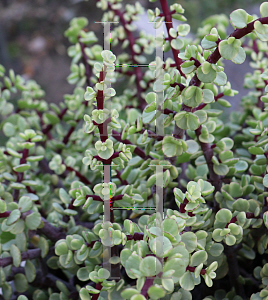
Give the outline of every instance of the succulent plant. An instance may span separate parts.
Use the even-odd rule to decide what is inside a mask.
[[[268,264],[266,260],[268,240],[268,121],[268,62],[267,58],[268,24],[268,1],[260,4],[260,16],[250,15],[243,9],[237,9],[230,14],[230,21],[235,31],[227,35],[228,18],[222,14],[204,20],[195,39],[185,38],[190,30],[181,5],[177,3],[169,6],[166,0],[160,0],[159,8],[147,10],[148,18],[157,33],[155,37],[142,31],[134,37],[134,23],[145,10],[139,3],[123,5],[120,0],[97,0],[97,7],[104,11],[102,22],[118,22],[103,39],[113,47],[117,45],[126,50],[118,54],[102,47],[93,31],[87,31],[88,21],[85,17],[73,18],[65,34],[71,44],[67,53],[72,59],[68,81],[74,88],[73,94],[65,95],[62,103],[48,105],[44,99],[45,93],[35,81],[25,79],[0,65],[0,102],[1,130],[6,138],[0,149],[0,285],[3,299],[64,300],[68,299],[95,300],[137,300],[246,299],[255,300],[268,299]],[[250,56],[253,73],[245,75],[244,88],[251,89],[241,100],[242,112],[231,111],[228,123],[221,119],[222,110],[215,108],[214,102],[229,110],[232,103],[222,98],[236,95],[224,71],[224,59],[239,65],[245,61],[246,55]],[[141,68],[156,48],[162,53],[172,51],[173,59],[156,56],[154,61],[149,61],[147,70]],[[172,19],[181,21],[177,28],[173,27]],[[167,28],[168,36],[163,38],[163,26]],[[116,92],[118,85],[123,85],[123,92]],[[18,99],[15,104],[10,103],[13,98]]]

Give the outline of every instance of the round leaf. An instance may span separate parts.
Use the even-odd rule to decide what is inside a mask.
[[[233,26],[237,27],[238,28],[243,28],[247,26],[248,16],[247,12],[245,10],[241,9],[238,9],[234,11],[230,14],[230,20]]]
[[[149,257],[145,257],[141,262],[139,266],[139,270],[141,271],[144,276],[150,277],[155,276],[161,272],[162,270],[162,266],[160,262],[157,258],[152,256],[147,256]]]
[[[229,223],[232,217],[232,214],[230,210],[223,208],[221,209],[217,212],[216,216],[215,216],[217,221],[220,222],[225,223]]]
[[[32,213],[25,218],[26,225],[30,230],[34,230],[38,228],[41,222],[41,216],[38,212],[34,212]]]

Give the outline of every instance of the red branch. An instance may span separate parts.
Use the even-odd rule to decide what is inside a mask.
[[[98,161],[102,161],[104,163],[102,164],[110,165],[113,159],[119,157],[119,153],[123,152],[121,151],[119,152],[114,152],[112,156],[108,159],[104,159],[97,155],[92,157],[94,158],[92,159],[96,158]]]
[[[257,218],[254,214],[254,213],[247,212],[246,214],[246,218],[250,219],[254,218],[258,219],[262,218],[261,216],[257,216]],[[226,224],[225,228],[228,228],[229,224],[234,223],[237,221],[237,216],[236,216],[232,217],[232,218],[228,224],[227,222],[227,226]]]
[[[186,206],[189,202],[187,198],[185,197],[183,202],[180,206],[180,210],[178,210],[182,213],[183,213],[187,212],[185,209]],[[191,212],[188,212],[188,214],[190,217],[196,216]]]
[[[143,295],[147,300],[148,294],[148,292],[147,294],[149,288],[153,285],[153,282],[155,278],[146,278],[146,279],[143,286],[141,291],[141,295]]]
[[[66,170],[71,171],[71,172],[74,171],[76,175],[83,183],[87,185],[91,185],[91,182],[84,176],[78,171],[71,167],[66,165]],[[64,165],[64,160],[63,163]]]
[[[174,27],[173,26],[171,14],[168,4],[166,0],[160,0],[161,8],[162,6],[163,15],[165,18],[165,22],[168,35],[168,38],[170,43],[170,45],[173,38],[170,35],[169,30]],[[171,47],[172,49],[173,55],[176,65],[177,68],[182,76],[186,78],[186,75],[182,72],[181,68],[181,64],[183,63],[182,59],[181,59],[178,57],[179,51]]]
[[[208,104],[206,103],[202,103],[196,107],[192,109],[192,112],[194,112],[198,110],[200,110],[206,106]],[[224,93],[220,93],[216,96],[214,96],[215,101],[217,102],[218,99],[224,96]]]
[[[0,213],[0,218],[4,218],[9,216],[11,213],[11,211],[5,211],[7,212]]]
[[[144,234],[145,233],[141,233],[135,232],[134,235],[127,235],[127,240],[135,240],[133,241],[143,240]]]
[[[105,201],[99,196],[97,195],[88,195],[87,194],[86,199],[91,198],[93,198],[93,200],[101,202]],[[110,200],[110,202],[119,201],[117,200],[122,200],[124,196],[125,195],[116,195],[118,196],[113,196]]]
[[[110,10],[114,11],[114,13],[118,16],[119,16],[120,21],[126,33],[128,41],[129,41],[130,48],[133,64],[137,64],[137,66],[134,67],[134,70],[136,74],[136,80],[137,92],[139,100],[140,108],[143,109],[147,104],[141,95],[142,93],[142,89],[140,85],[140,82],[143,78],[143,74],[140,67],[139,68],[137,61],[135,60],[135,56],[136,54],[134,50],[135,39],[132,32],[128,30],[126,26],[128,23],[125,19],[123,14],[120,10],[114,9],[113,10],[112,6],[110,2],[108,2],[108,6]]]
[[[146,155],[144,151],[139,147],[137,146],[134,151],[135,155],[136,154],[145,160],[147,160],[149,158],[153,159],[150,155]],[[118,132],[114,130],[112,130],[113,137],[118,141],[121,142],[125,144],[131,144],[129,145],[133,144],[128,140],[127,139],[123,140],[121,138],[121,134]]]
[[[186,270],[187,270],[191,272],[195,272],[196,267],[193,267],[187,266]],[[205,269],[201,269],[201,270],[200,274],[203,275],[205,275],[206,274],[206,270]]]
[[[100,291],[101,291],[102,287],[102,284],[101,283],[97,283],[95,288]],[[93,294],[92,298],[90,299],[94,300],[97,300],[99,297],[100,293],[96,294]]]

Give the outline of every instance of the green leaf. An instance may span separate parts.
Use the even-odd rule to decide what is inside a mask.
[[[23,172],[30,169],[31,167],[31,165],[27,164],[21,164],[13,168],[14,171],[19,172]]]
[[[22,197],[21,197],[19,201],[18,206],[22,214],[23,213],[29,211],[32,207],[32,201],[30,197],[24,196]]]
[[[98,277],[103,279],[104,280],[108,279],[110,276],[110,272],[107,270],[102,268],[98,270]]]
[[[217,165],[213,164],[213,168],[214,172],[218,175],[222,175],[222,176],[226,175],[229,171],[228,165],[227,167],[225,164],[221,164]]]
[[[53,269],[57,269],[59,268],[58,265],[59,258],[55,256],[50,257],[47,261],[47,265],[49,266],[49,268]]]
[[[150,298],[154,300],[157,300],[165,296],[166,292],[165,291],[161,286],[153,285],[150,287],[149,288],[147,292]]]
[[[14,209],[10,214],[8,218],[7,219],[6,225],[7,224],[9,226],[13,224],[19,219],[21,214],[19,210],[18,209]]]
[[[0,200],[0,213],[6,212],[7,209],[6,202],[1,199]]]
[[[162,143],[162,149],[164,154],[169,157],[178,156],[180,156],[182,153],[185,148],[186,150],[185,142],[181,140],[179,140],[171,136],[165,136]]]
[[[187,140],[186,142],[188,146],[188,150],[187,148],[186,153],[192,154],[196,153],[199,149],[199,145],[196,141],[192,140]]]
[[[69,250],[66,242],[64,241],[66,240],[61,240],[57,242],[55,249],[55,253],[60,256],[61,255],[67,254]]]
[[[209,275],[207,274],[205,274],[204,277],[205,282],[208,287],[212,287],[213,283]]]
[[[19,273],[14,276],[14,285],[17,292],[22,293],[28,290],[28,282],[26,276],[23,274]]]
[[[139,291],[137,289],[133,288],[128,288],[124,289],[121,293],[121,297],[126,299],[130,299],[133,295],[139,294]]]
[[[222,57],[228,60],[231,60],[235,58],[239,51],[239,47],[241,46],[241,41],[236,39],[233,37],[229,37],[228,40],[222,40],[219,44],[219,51]]]
[[[34,280],[36,276],[36,269],[33,263],[29,260],[27,260],[25,266],[25,274],[28,281],[29,282],[35,281]]]
[[[180,279],[179,282],[181,287],[187,291],[189,291],[193,290],[195,285],[193,276],[192,275],[188,270]]]
[[[224,249],[223,245],[219,243],[214,243],[210,248],[208,252],[210,255],[215,256],[215,257],[220,256]]]
[[[240,173],[246,171],[248,167],[248,163],[247,162],[243,160],[239,160],[234,166],[236,170],[236,172]]]
[[[263,2],[260,6],[260,13],[262,18],[265,17],[267,17],[268,15],[268,2]]]
[[[20,158],[23,156],[21,155],[23,154],[19,153],[13,149],[9,148],[7,148],[6,151],[11,155],[15,157]]]
[[[246,54],[245,50],[241,47],[239,47],[239,49],[238,53],[235,57],[235,58],[232,59],[232,62],[236,64],[242,64],[244,62],[246,58]]]
[[[45,157],[42,155],[38,155],[40,156],[29,156],[26,158],[27,162],[33,162],[40,161]]]
[[[59,193],[60,199],[61,199],[63,203],[68,204],[70,204],[71,200],[71,198],[67,192],[62,188],[60,188]]]
[[[49,245],[47,240],[43,237],[39,237],[38,246],[41,250],[41,257],[44,258],[48,253],[49,249]]]
[[[0,235],[0,243],[3,244],[7,243],[12,240],[15,239],[16,236],[13,234],[9,232],[2,232]]]
[[[217,212],[217,213],[215,217],[218,222],[229,223],[232,217],[232,214],[230,210],[223,208],[221,209]]]
[[[228,101],[224,99],[218,99],[217,102],[218,103],[222,106],[227,108],[231,107],[231,103]]]
[[[169,292],[173,292],[174,290],[174,281],[172,279],[166,278],[167,279],[163,278],[162,278],[161,282],[164,288]]]
[[[21,295],[16,299],[19,300],[28,300],[28,298],[26,296],[22,295]]]
[[[263,215],[264,225],[265,223],[266,228],[268,228],[268,212],[266,211]]]
[[[192,232],[186,232],[182,234],[181,237],[182,243],[183,241],[185,245],[187,250],[188,250],[190,254],[191,253],[196,249],[197,245],[197,239],[196,235]]]
[[[14,136],[15,134],[15,132],[16,130],[14,125],[8,122],[6,122],[3,127],[3,131],[6,136],[9,137]]]
[[[203,124],[207,119],[207,115],[206,111],[202,110],[198,110],[193,113],[198,117],[200,125],[201,124]],[[204,94],[205,96],[205,91]]]
[[[241,9],[238,9],[234,11],[230,14],[230,20],[233,26],[239,28],[243,28],[247,26],[248,16],[247,12],[245,10]]]
[[[77,272],[77,276],[79,280],[84,281],[85,281],[89,280],[90,276],[90,273],[86,267],[84,267],[80,268]]]
[[[164,266],[163,272],[167,272],[171,270],[173,270],[175,271],[172,275],[173,278],[178,278],[182,276],[185,272],[188,264],[187,260],[185,260],[182,258],[172,258],[167,261]],[[189,258],[189,254],[188,252],[187,252],[188,254],[187,254]],[[185,251],[187,251],[186,249],[184,248]],[[188,260],[189,262],[189,259]]]
[[[263,41],[267,41],[268,39],[268,26],[267,24],[263,24],[258,20],[254,22],[254,26],[255,32],[258,38]]]
[[[222,86],[226,84],[227,82],[227,76],[222,70],[221,72],[217,72],[217,75],[215,81],[214,79],[214,83],[220,86]]]
[[[152,252],[158,257],[165,257],[169,251],[173,248],[171,243],[169,239],[167,237],[163,237],[159,236],[161,237],[157,237],[151,240],[150,239],[149,245]]]
[[[88,291],[84,288],[82,288],[81,290],[80,288],[79,295],[81,298],[81,300],[91,300],[91,296],[90,296]]]
[[[179,231],[177,222],[173,219],[165,219],[163,222],[163,227],[164,231],[169,233],[173,235],[174,236],[176,236],[177,235]]]
[[[249,209],[249,202],[247,200],[240,198],[241,199],[237,199],[232,205],[232,208],[235,210],[242,212],[242,211],[247,212]]]
[[[30,230],[34,230],[38,228],[41,222],[41,216],[38,212],[34,212],[32,213],[25,218],[26,225]]]
[[[205,62],[198,68],[196,73],[199,80],[205,83],[210,83],[214,81],[216,79],[217,73],[211,66],[207,72],[208,73],[204,73],[203,69],[203,64],[208,63],[206,62]]]
[[[182,100],[184,104],[190,107],[195,107],[202,103],[204,96],[202,89],[198,87],[194,86],[190,86],[190,87],[184,89],[182,93]]]
[[[139,266],[142,259],[140,256],[135,253],[135,254],[130,255],[126,261],[125,266],[126,270],[128,274],[131,278],[133,277],[133,279],[137,277],[135,277],[133,275],[135,274],[131,271],[134,270],[139,270]]]
[[[234,236],[229,234],[226,238],[226,240],[225,241],[228,246],[233,246],[236,242],[236,238]]]
[[[268,174],[266,174],[263,179],[263,185],[266,187],[268,187]]]
[[[184,43],[182,39],[178,38],[179,39],[172,39],[171,43],[171,47],[174,49],[178,50],[182,48],[184,45]],[[171,16],[174,17],[174,16],[175,15]]]
[[[204,95],[204,99],[203,102],[206,103],[210,103],[215,102],[215,100],[213,92],[209,89],[204,89],[203,91]],[[220,100],[219,98],[218,102]]]
[[[239,235],[241,232],[241,227],[238,225],[234,223],[230,223],[228,226],[228,229],[230,229],[232,234],[235,235]]]
[[[54,113],[44,113],[43,115],[43,119],[46,124],[56,125],[56,124],[60,122],[60,120],[56,114]]]
[[[143,295],[139,294],[137,294],[133,296],[132,295],[131,300],[146,300],[146,299]]]
[[[208,256],[206,252],[207,251],[202,250],[200,251],[198,251],[193,254],[191,258],[191,262],[190,265],[193,266],[197,266],[201,264],[205,263],[206,259],[207,261]]]
[[[9,300],[11,298],[12,294],[12,288],[10,284],[6,282],[2,285],[3,296],[5,300]]]
[[[21,262],[21,253],[17,246],[16,246],[13,244],[12,243],[10,250],[11,255],[13,259],[13,263],[15,267],[19,267]]]
[[[147,103],[147,104],[156,103],[157,107],[158,105],[158,97],[157,93],[151,92],[150,92],[146,95],[145,100]]]
[[[195,130],[200,126],[198,117],[192,113],[189,113],[187,120],[187,126],[190,130],[194,131]]]
[[[156,257],[148,256],[149,257],[145,257],[141,262],[139,266],[139,269],[144,276],[150,277],[155,276],[161,272],[162,270],[162,266],[160,262]]]

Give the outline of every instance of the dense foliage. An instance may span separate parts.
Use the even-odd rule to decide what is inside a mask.
[[[268,1],[260,5],[260,16],[250,15],[243,9],[234,10],[229,16],[234,32],[227,37],[228,18],[223,15],[212,16],[204,21],[195,39],[185,38],[190,31],[181,4],[168,5],[166,0],[160,0],[159,8],[147,11],[149,21],[156,30],[156,37],[142,32],[135,36],[133,23],[145,10],[139,3],[123,5],[120,0],[97,0],[97,7],[103,10],[104,41],[99,41],[94,33],[87,30],[88,19],[74,17],[65,33],[71,44],[67,53],[72,59],[68,82],[74,86],[73,94],[64,95],[64,101],[58,105],[48,105],[44,99],[45,93],[34,80],[27,81],[0,65],[0,113],[2,120],[0,128],[8,140],[0,147],[0,285],[2,289],[1,299],[37,300],[96,299],[138,300],[151,299],[181,300],[200,299],[249,299],[253,300],[268,299],[268,265],[267,258],[268,198],[268,68],[267,50],[268,32]],[[251,90],[241,101],[243,112],[231,111],[231,97],[239,92],[232,89],[224,70],[224,59],[239,65],[245,61],[246,53],[251,59],[252,74],[245,74],[244,87]],[[222,110],[213,108],[215,102],[230,110],[230,122],[224,123],[220,117]],[[160,52],[171,51],[174,59],[161,57]],[[156,60],[147,62],[147,58],[156,50]],[[176,28],[172,26],[172,18],[182,22]],[[116,85],[124,88],[122,94],[116,94]],[[167,28],[168,36],[163,36],[163,25]],[[111,51],[112,47],[119,49],[118,54]],[[17,105],[11,103],[15,98]]]

